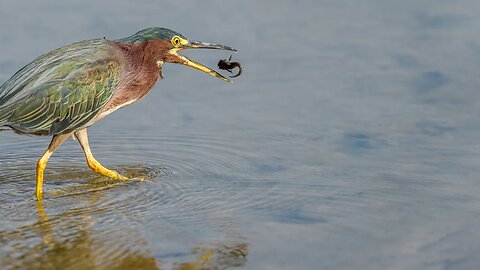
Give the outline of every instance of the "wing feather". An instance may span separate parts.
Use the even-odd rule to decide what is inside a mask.
[[[111,42],[106,40],[93,40],[79,42],[53,51],[40,57],[19,71],[0,88],[0,119],[7,119],[7,125],[21,132],[34,134],[51,135],[70,132],[86,125],[98,114],[111,97],[119,79],[121,65],[114,55]]]

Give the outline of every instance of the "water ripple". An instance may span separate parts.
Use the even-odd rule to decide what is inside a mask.
[[[91,139],[92,149],[99,160],[106,166],[115,169],[133,179],[125,182],[110,179],[94,174],[86,165],[78,145],[70,142],[61,147],[50,160],[45,173],[45,206],[35,212],[35,201],[33,197],[36,157],[31,154],[43,152],[39,144],[29,140],[10,144],[12,150],[2,158],[0,173],[1,213],[8,221],[0,235],[0,239],[10,242],[14,251],[0,252],[9,256],[22,256],[28,253],[28,247],[38,245],[38,235],[50,251],[61,242],[71,249],[68,243],[84,237],[96,247],[97,261],[106,262],[112,259],[125,260],[133,254],[146,252],[144,248],[149,241],[137,230],[143,226],[157,230],[160,226],[163,233],[178,239],[185,238],[184,231],[177,229],[186,226],[194,230],[229,230],[236,226],[233,217],[258,213],[268,219],[273,217],[282,222],[292,222],[288,219],[298,219],[302,222],[323,222],[316,208],[300,209],[299,198],[315,201],[320,195],[320,187],[312,185],[310,189],[277,178],[275,174],[288,168],[281,164],[281,170],[269,169],[268,161],[259,161],[257,155],[249,150],[259,146],[255,139],[247,141],[234,137],[199,134],[180,134],[140,135],[120,132],[113,138],[99,136]],[[292,142],[293,147],[308,147],[303,142]],[[271,136],[270,141],[274,144],[280,140]],[[73,264],[82,264],[74,258],[71,258]],[[190,256],[195,253],[187,252],[184,256]]]

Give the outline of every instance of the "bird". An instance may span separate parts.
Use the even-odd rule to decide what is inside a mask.
[[[213,49],[237,52],[231,47],[223,45],[189,40],[183,35],[170,29],[159,27],[149,27],[125,38],[113,40],[100,38],[76,42],[43,54],[19,70],[0,87],[0,129],[10,129],[17,133],[52,137],[50,144],[38,160],[36,167],[36,199],[41,200],[43,196],[43,187],[44,173],[48,160],[57,148],[67,139],[71,137],[76,138],[83,150],[88,167],[96,173],[113,179],[126,181],[127,177],[114,170],[108,169],[95,159],[89,145],[87,129],[95,123],[115,111],[131,104],[144,97],[152,88],[158,80],[163,78],[162,67],[165,63],[173,63],[187,66],[201,71],[227,82],[232,82],[214,70],[184,56],[178,52],[185,49]]]

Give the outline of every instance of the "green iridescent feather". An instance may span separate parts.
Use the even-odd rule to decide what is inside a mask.
[[[120,63],[113,56],[112,42],[104,39],[96,39],[96,40],[82,41],[57,49],[38,58],[23,68],[0,87],[0,125],[7,125],[21,132],[35,134],[52,135],[70,132],[85,126],[99,113],[105,104],[110,99],[119,80],[120,72]]]
[[[169,40],[175,36],[178,36],[182,38],[187,39],[183,35],[177,32],[173,31],[169,29],[157,27],[151,27],[142,30],[129,37],[121,39],[115,40],[118,42],[133,44],[138,43],[142,43],[149,40],[156,39]]]

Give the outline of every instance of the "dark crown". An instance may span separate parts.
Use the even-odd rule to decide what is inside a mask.
[[[183,35],[179,33],[169,29],[157,27],[151,27],[142,30],[129,37],[121,39],[115,40],[119,42],[120,42],[133,44],[146,42],[146,41],[155,39],[170,40],[175,36],[178,36],[184,39],[186,39]]]

